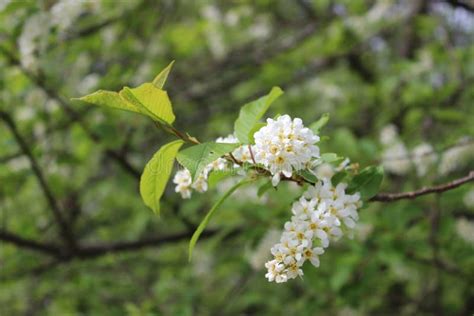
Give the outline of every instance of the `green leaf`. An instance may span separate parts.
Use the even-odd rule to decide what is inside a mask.
[[[334,163],[340,161],[341,161],[345,158],[339,156],[335,153],[325,153],[321,155],[321,158],[324,162],[329,163]]]
[[[98,90],[98,91],[80,98],[72,98],[72,100],[78,100],[86,102],[91,104],[129,111],[137,113],[141,113],[139,109],[135,106],[127,101],[121,96],[117,92],[102,90]]]
[[[238,119],[235,121],[234,128],[236,136],[242,144],[247,144],[251,143],[252,137],[251,132],[270,106],[283,92],[279,87],[273,87],[269,94],[249,103],[246,104],[241,108]]]
[[[311,183],[315,183],[319,180],[318,179],[314,174],[307,170],[300,170],[299,172],[298,170],[298,175],[302,176],[305,180],[311,182]]]
[[[174,122],[175,118],[167,92],[157,88],[152,83],[145,83],[136,88],[131,88],[125,87],[119,94],[126,100],[140,110],[140,112],[151,117],[153,119],[158,122],[170,125]]]
[[[243,180],[232,187],[216,202],[208,213],[202,221],[194,233],[189,243],[189,262],[191,259],[193,250],[201,234],[204,230],[215,212],[228,197],[235,191],[240,187],[249,183],[253,182],[253,180]]]
[[[331,182],[333,186],[338,186],[336,185],[340,183],[347,177],[348,173],[344,170],[342,170],[333,175],[332,179],[331,177]]]
[[[208,187],[210,188],[214,188],[220,181],[229,177],[232,176],[236,175],[236,172],[233,170],[215,170],[210,173],[208,177]]]
[[[322,135],[324,136],[320,136],[320,141],[318,142],[322,143],[320,142],[325,142],[330,140],[330,137],[326,135]]]
[[[269,189],[274,188],[271,182],[272,181],[268,181],[266,182],[258,188],[257,195],[259,197],[260,197],[268,191]]]
[[[254,134],[263,127],[266,126],[266,123],[261,122],[257,122],[251,130],[249,134],[250,144],[255,144]]]
[[[155,213],[159,214],[160,208],[159,202],[161,197],[162,196],[171,173],[173,166],[174,160],[180,148],[184,142],[181,140],[177,140],[161,147],[154,155],[150,161],[146,165],[140,180],[140,193],[145,204],[152,209]]]
[[[349,193],[360,192],[362,200],[366,200],[369,199],[377,194],[380,188],[383,178],[384,171],[381,166],[371,166],[364,168],[358,175],[354,176],[347,189]]]
[[[172,61],[169,65],[158,74],[152,82],[154,86],[160,89],[162,89],[166,81],[170,71],[171,70],[174,63],[174,61]]]
[[[136,88],[124,87],[119,93],[111,91],[101,90],[80,98],[74,98],[71,100],[79,100],[96,105],[103,106],[134,112],[148,116],[164,125],[170,125],[174,122],[175,118],[167,92],[156,87],[151,83],[145,83]]]
[[[232,151],[241,144],[235,143],[223,143],[208,142],[196,145],[195,145],[184,150],[180,152],[177,156],[178,162],[189,170],[193,179],[202,172],[207,165],[215,160],[220,157]]]
[[[328,122],[330,118],[330,117],[329,113],[326,113],[322,115],[320,119],[310,125],[309,127],[315,134],[319,134],[320,131],[322,127],[324,127]]]

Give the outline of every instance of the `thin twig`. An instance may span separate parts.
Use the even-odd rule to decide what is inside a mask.
[[[423,195],[435,193],[439,193],[454,189],[464,184],[469,182],[474,181],[474,171],[471,171],[467,176],[454,180],[450,182],[432,187],[425,187],[421,189],[413,191],[398,193],[379,193],[368,201],[386,202],[390,202],[399,200],[404,199],[413,199]]]
[[[255,158],[250,144],[249,143],[248,147],[250,154],[252,160],[254,164],[257,164]]]

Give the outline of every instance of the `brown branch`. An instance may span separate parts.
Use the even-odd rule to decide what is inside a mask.
[[[61,252],[59,247],[53,244],[41,243],[33,240],[27,239],[10,232],[4,230],[0,230],[0,240],[14,245],[19,247],[28,249],[48,254],[49,255],[58,256]]]
[[[191,230],[173,234],[166,236],[147,238],[134,241],[120,241],[107,244],[101,244],[86,246],[82,247],[75,255],[76,257],[84,259],[93,258],[112,253],[131,251],[135,251],[151,247],[156,247],[167,243],[178,242],[185,240],[189,240],[192,236],[195,230]],[[214,228],[213,230],[207,230],[202,233],[200,237],[201,239],[215,236],[223,231]],[[241,228],[237,228],[225,234],[225,239],[231,238],[239,234],[242,230]]]
[[[65,239],[71,247],[75,247],[75,240],[73,236],[68,223],[64,218],[58,202],[49,186],[43,173],[37,161],[25,140],[19,132],[15,123],[11,117],[7,112],[0,111],[0,119],[4,121],[6,125],[14,137],[19,146],[30,162],[32,170],[35,175],[52,212],[56,222],[58,223],[59,232]]]
[[[469,182],[474,181],[474,171],[471,171],[467,176],[454,180],[450,182],[432,187],[425,187],[421,189],[413,191],[408,192],[396,193],[382,193],[378,194],[368,201],[386,202],[390,202],[399,200],[404,199],[413,199],[423,195],[435,193],[441,193],[450,190],[454,189],[464,184]]]

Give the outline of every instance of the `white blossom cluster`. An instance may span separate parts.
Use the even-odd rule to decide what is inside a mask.
[[[304,127],[302,120],[298,118],[292,119],[287,114],[274,119],[267,119],[267,124],[254,134],[255,141],[255,145],[244,145],[240,146],[233,151],[232,155],[239,163],[260,164],[267,168],[272,175],[272,184],[275,186],[279,183],[282,175],[286,177],[291,177],[294,171],[312,167],[315,158],[319,158],[319,148],[315,145],[319,140],[319,136],[315,135],[309,128]],[[193,182],[189,170],[183,169],[177,172],[173,180],[176,185],[175,191],[181,194],[182,198],[190,198],[193,189],[201,193],[206,192],[208,188],[207,181],[209,173],[214,170],[223,170],[231,164],[226,160],[222,158],[218,158],[217,160],[208,165],[205,169]],[[238,139],[233,135],[229,135],[226,137],[220,137],[216,139],[216,143],[238,143]],[[239,168],[241,165],[234,163],[233,168]]]
[[[202,193],[206,192],[208,188],[208,177],[210,172],[213,171],[225,170],[229,166],[229,162],[223,158],[219,158],[206,166],[202,173],[198,175],[193,182],[190,171],[185,168],[178,171],[174,176],[173,181],[176,185],[175,192],[180,193],[182,198],[187,199],[191,198],[192,190]],[[251,162],[251,157],[250,150],[244,146],[240,146],[232,152],[233,156],[239,161],[244,162]],[[227,137],[220,137],[215,141],[218,143],[237,143],[238,141],[236,137],[232,135],[228,135]],[[239,165],[234,165],[235,169],[239,167]]]
[[[302,266],[308,260],[317,268],[320,264],[319,257],[329,245],[331,241],[339,240],[346,232],[352,239],[353,230],[358,219],[357,209],[361,206],[360,193],[346,194],[346,184],[341,183],[334,187],[327,179],[309,188],[298,201],[293,204],[291,220],[285,223],[283,233],[279,242],[271,248],[273,259],[264,264],[268,271],[265,277],[271,282],[281,283],[303,275]]]
[[[192,181],[191,174],[189,170],[185,168],[177,172],[172,180],[176,184],[175,191],[181,194],[182,199],[189,199],[192,193],[192,189],[200,193],[206,192],[208,188],[208,184],[207,181],[209,173],[213,170],[224,170],[227,166],[227,162],[224,158],[219,158],[213,162],[206,167],[201,174],[198,175],[194,181]]]
[[[315,145],[319,140],[319,136],[315,135],[310,129],[305,127],[300,118],[291,119],[287,114],[279,117],[275,120],[271,119],[267,119],[267,125],[263,127],[254,134],[255,141],[255,145],[252,149],[254,152],[256,162],[262,164],[273,174],[272,183],[275,187],[279,183],[282,174],[287,177],[291,177],[294,172],[308,167],[312,159],[319,157],[319,148]]]

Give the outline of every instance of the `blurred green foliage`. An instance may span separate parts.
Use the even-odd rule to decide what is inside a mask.
[[[321,133],[330,137],[321,144],[322,152],[336,152],[361,166],[383,163],[387,174],[383,183],[384,191],[399,192],[448,181],[465,175],[474,165],[472,138],[474,134],[474,7],[467,1],[384,0],[294,1],[199,1],[177,0],[86,1],[62,0],[0,1],[0,110],[9,113],[33,154],[80,247],[97,247],[145,241],[136,247],[125,247],[94,255],[71,251],[58,256],[38,251],[7,238],[5,231],[34,242],[63,246],[65,242],[26,156],[5,123],[0,124],[0,299],[0,315],[223,315],[227,314],[362,315],[471,315],[474,311],[474,208],[472,183],[446,193],[386,204],[372,203],[363,208],[356,238],[339,242],[322,257],[320,269],[306,268],[304,279],[279,285],[266,282],[263,264],[270,249],[257,247],[270,230],[280,230],[289,215],[291,202],[301,194],[288,184],[257,197],[258,186],[236,192],[213,218],[194,251],[192,263],[187,263],[187,245],[194,228],[225,189],[220,186],[183,201],[169,184],[162,199],[160,218],[148,209],[139,198],[137,175],[156,150],[171,139],[144,117],[68,101],[99,89],[114,90],[152,80],[171,60],[177,60],[166,85],[177,119],[175,125],[204,141],[231,134],[240,106],[265,94],[275,85],[286,91],[269,110],[268,117],[286,113],[310,125],[327,112],[332,117]],[[428,170],[420,171],[419,159],[409,159],[420,144],[429,144],[433,150],[421,162]],[[380,140],[391,123],[399,132],[394,147]],[[115,154],[130,163],[131,168],[117,162]]]

